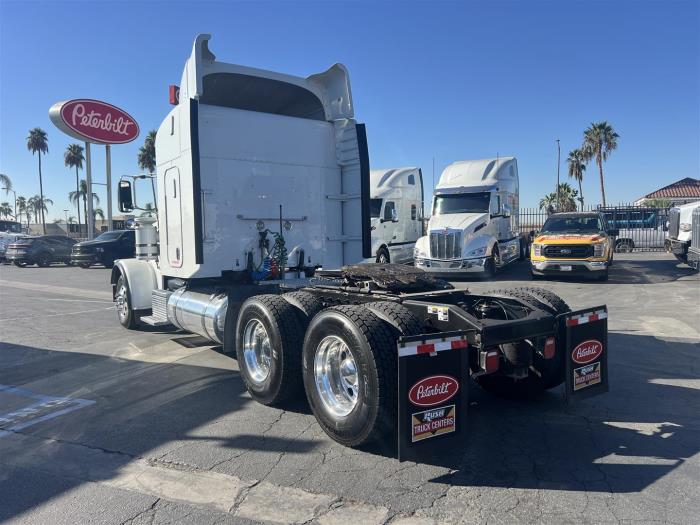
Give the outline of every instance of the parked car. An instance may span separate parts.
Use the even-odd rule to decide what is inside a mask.
[[[615,252],[631,252],[635,249],[646,248],[663,248],[667,230],[666,221],[666,213],[664,209],[634,206],[630,207],[604,208],[600,210],[605,217],[608,227],[617,229],[619,233],[616,239]]]
[[[35,237],[21,237],[8,245],[5,254],[6,259],[19,267],[35,264],[41,267],[48,267],[51,263],[60,262],[70,265],[70,259],[71,249],[76,241],[68,236],[60,235],[44,235]]]
[[[551,215],[546,221],[538,235],[536,235],[531,248],[531,274],[533,279],[548,275],[586,274],[595,276],[601,280],[607,280],[609,267],[612,263],[617,230],[608,228],[604,216],[599,212],[570,212]]]
[[[6,232],[0,232],[0,263],[6,263],[7,261],[5,255],[7,248],[11,243],[16,242],[20,238],[28,236],[20,233]]]
[[[108,268],[112,267],[116,259],[127,258],[133,258],[135,255],[135,234],[134,230],[116,230],[103,233],[93,240],[85,241],[75,244],[72,249],[71,260],[73,264],[76,264],[82,268],[87,268],[95,264],[100,264]]]

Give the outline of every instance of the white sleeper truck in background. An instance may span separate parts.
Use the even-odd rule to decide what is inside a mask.
[[[429,272],[455,276],[468,273],[479,273],[493,276],[497,270],[513,261],[525,258],[527,249],[526,239],[519,233],[518,215],[519,205],[519,188],[517,162],[514,156],[489,159],[456,162],[445,168],[434,191],[431,214],[428,225],[428,235],[418,239],[414,253],[415,265]]]
[[[423,194],[422,173],[419,168],[398,168],[394,169],[370,170],[370,203],[372,251],[372,260],[381,263],[407,263],[412,261],[415,241],[423,235],[422,221],[423,217]]]

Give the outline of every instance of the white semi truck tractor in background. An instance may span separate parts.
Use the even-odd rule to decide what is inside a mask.
[[[407,263],[412,261],[415,243],[423,234],[423,191],[422,172],[418,167],[389,169],[370,170],[370,206],[373,260],[379,263]]]
[[[668,230],[667,237],[665,241],[666,250],[675,256],[679,261],[687,264],[697,270],[700,258],[700,201],[696,201],[671,208],[668,214]]]
[[[527,239],[519,231],[518,217],[519,205],[519,187],[517,162],[514,156],[489,159],[461,161],[451,164],[444,170],[434,191],[431,215],[428,224],[428,234],[417,241],[414,254],[415,266],[429,272],[455,277],[466,274],[477,274],[492,276],[501,268],[514,261],[525,259],[527,252]]]
[[[338,442],[351,447],[397,434],[397,421],[409,444],[464,429],[469,374],[486,390],[509,395],[528,395],[561,385],[567,375],[567,304],[549,291],[527,288],[472,295],[411,266],[392,264],[353,264],[374,256],[371,249],[370,171],[364,126],[355,121],[348,72],[341,64],[306,79],[217,61],[208,46],[209,35],[199,35],[184,68],[178,101],[158,129],[156,141],[156,176],[123,177],[119,184],[119,207],[124,212],[137,210],[145,186],[156,194],[157,215],[136,218],[136,258],[116,261],[110,278],[119,322],[128,329],[168,325],[203,336],[236,357],[240,376],[253,400],[270,405],[305,396],[322,430]],[[473,220],[459,220],[460,231],[474,231],[477,221],[488,224],[516,209],[517,186],[501,184],[499,177],[460,204],[440,200],[454,193],[439,192],[434,205],[436,219],[459,209],[485,208]],[[487,256],[496,246],[485,242]]]

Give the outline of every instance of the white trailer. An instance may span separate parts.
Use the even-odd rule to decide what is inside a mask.
[[[407,263],[412,261],[414,248],[416,240],[423,235],[422,221],[423,217],[423,194],[422,173],[418,167],[370,170],[370,209],[372,236],[371,234],[373,260],[379,263]]]
[[[517,162],[514,156],[490,159],[461,161],[449,165],[443,172],[434,192],[431,215],[428,225],[428,234],[417,241],[414,256],[416,266],[430,272],[451,276],[470,273],[478,273],[492,276],[502,267],[516,260],[524,260],[527,252],[526,238],[520,234],[518,222],[519,190]]]
[[[436,436],[455,435],[464,427],[469,373],[488,391],[526,395],[562,384],[566,376],[567,305],[551,293],[530,288],[474,296],[417,269],[395,264],[351,264],[370,257],[370,173],[364,127],[355,121],[347,69],[337,64],[324,73],[301,78],[216,61],[208,46],[209,35],[199,35],[182,76],[179,101],[160,126],[156,140],[157,174],[151,184],[157,194],[157,215],[136,218],[136,258],[115,261],[111,280],[119,323],[128,328],[168,324],[203,336],[236,355],[240,376],[253,400],[272,405],[305,395],[321,428],[338,443],[353,446],[396,434],[397,420],[408,447]],[[119,208],[124,212],[139,209],[136,192],[143,176],[119,181]],[[412,417],[427,418],[441,411],[440,432],[425,434],[426,422],[411,424]]]

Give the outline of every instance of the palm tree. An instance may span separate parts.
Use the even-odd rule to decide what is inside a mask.
[[[617,148],[617,141],[619,136],[607,121],[600,121],[602,122],[592,123],[584,132],[584,138],[582,148],[584,159],[588,162],[594,158],[599,169],[602,200],[602,205],[606,207],[606,202],[604,186],[603,162],[606,161],[611,152]]]
[[[64,163],[66,167],[75,167],[76,183],[76,192],[80,192],[79,181],[79,169],[83,168],[84,155],[83,154],[84,149],[81,145],[73,143],[67,146],[64,156]],[[79,203],[75,203],[76,205],[78,217],[78,228],[80,228],[80,208]]]
[[[43,202],[43,184],[41,166],[41,154],[44,153],[44,154],[48,153],[48,142],[47,133],[40,128],[31,129],[27,138],[27,149],[34,154],[38,153],[40,188],[40,197]],[[43,233],[46,234],[44,208],[41,206],[41,214]]]
[[[82,200],[83,206],[84,215],[87,224],[88,213],[87,212],[87,200],[88,192],[87,183],[85,179],[81,179],[79,185],[79,189],[76,191],[71,191],[69,194],[69,200],[75,204],[79,204]],[[92,195],[93,203],[99,205],[100,201],[99,196],[93,192]]]
[[[0,173],[0,187],[1,187],[5,190],[5,194],[6,194],[10,193],[8,192],[13,189],[12,184],[10,177],[2,173]]]
[[[47,204],[54,205],[53,201],[49,198],[39,195],[35,195],[28,200],[28,205],[29,211],[33,214],[35,219],[35,223],[39,224],[38,223],[39,215],[44,220],[45,213],[49,212],[48,211]],[[44,230],[45,232],[45,225],[43,222]]]
[[[0,204],[0,216],[6,218],[12,215],[12,208],[8,202],[3,202],[1,203]]]
[[[26,214],[28,219],[29,216],[28,211],[27,201],[26,197],[22,196],[18,196],[17,199],[18,221],[21,223],[21,217]]]
[[[586,167],[584,155],[581,149],[575,149],[570,151],[567,159],[568,165],[568,176],[574,179],[578,182],[579,190],[579,199],[582,211],[584,206],[584,201],[582,189],[582,181]]]
[[[103,220],[105,219],[105,215],[102,209],[98,207],[94,208],[93,209],[93,222],[99,216],[100,219]]]
[[[156,167],[156,156],[155,148],[156,130],[151,130],[147,135],[142,146],[139,149],[137,160],[139,168],[146,170],[149,174],[153,173]]]
[[[540,201],[539,205],[540,209],[546,209],[548,214],[556,212],[565,212],[576,211],[577,206],[576,201],[578,195],[578,191],[574,189],[567,183],[560,183],[559,185],[558,192],[555,191],[544,196]],[[560,198],[557,202],[557,192]]]

